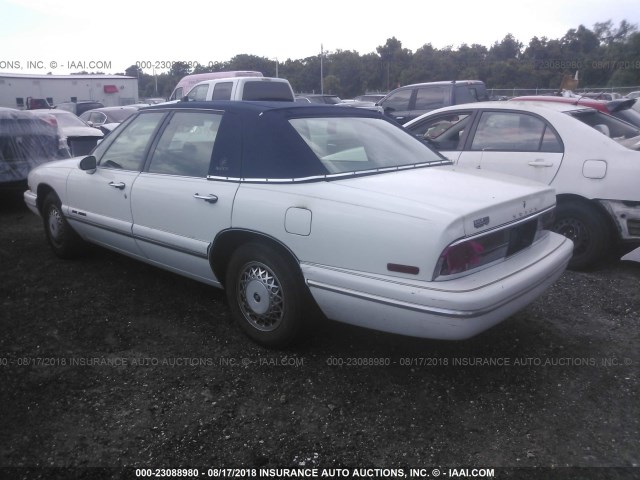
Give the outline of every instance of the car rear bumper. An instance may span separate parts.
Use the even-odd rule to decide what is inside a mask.
[[[453,280],[438,282],[408,281],[402,278],[367,274],[312,264],[302,264],[303,274],[314,298],[325,315],[330,319],[382,331],[426,338],[457,340],[469,338],[499,323],[523,308],[538,297],[557,280],[565,269],[572,255],[573,245],[571,241],[562,236],[552,233],[529,248],[501,263],[476,273]]]

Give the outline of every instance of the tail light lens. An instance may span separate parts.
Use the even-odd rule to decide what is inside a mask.
[[[535,217],[512,224],[500,229],[466,239],[459,240],[446,247],[441,254],[433,276],[433,280],[444,280],[451,279],[473,270],[484,268],[501,261],[522,250],[527,248],[537,241],[546,236],[553,223],[554,215],[553,208]]]

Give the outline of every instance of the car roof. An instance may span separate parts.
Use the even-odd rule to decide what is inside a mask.
[[[451,80],[449,81],[444,81],[424,82],[407,85],[402,86],[398,88],[404,88],[420,86],[431,85],[442,85],[465,84],[469,85],[474,84],[483,84],[482,80]]]
[[[121,110],[132,110],[136,111],[140,109],[139,108],[131,105],[128,105],[124,106],[119,106],[101,107],[88,110],[82,113],[94,112],[98,111],[99,112],[105,112]]]
[[[344,106],[288,102],[260,101],[221,101],[180,102],[163,105],[153,105],[145,108],[140,112],[145,112],[161,110],[191,109],[200,110],[220,110],[245,115],[253,115],[268,112],[290,117],[324,117],[329,116],[384,118],[379,112],[365,109],[356,109]]]
[[[446,107],[429,112],[429,114],[442,111],[466,109],[502,109],[506,110],[513,109],[526,110],[542,112],[550,110],[564,112],[579,110],[593,110],[592,108],[585,106],[556,102],[537,101],[519,101],[512,100],[508,101],[490,101],[455,105]]]

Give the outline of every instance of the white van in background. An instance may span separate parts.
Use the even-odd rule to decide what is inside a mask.
[[[189,93],[193,86],[202,81],[222,78],[241,77],[262,77],[263,73],[256,71],[222,71],[220,72],[216,72],[206,73],[187,75],[180,80],[174,89],[169,99],[169,101],[179,100]]]
[[[293,90],[289,82],[285,78],[263,77],[235,77],[233,78],[222,78],[204,81],[196,84],[186,96],[185,100],[190,101],[233,100],[288,101],[293,102],[295,98]]]

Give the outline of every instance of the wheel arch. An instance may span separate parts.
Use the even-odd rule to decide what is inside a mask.
[[[616,239],[620,239],[620,233],[614,221],[609,213],[606,209],[600,202],[575,194],[564,193],[564,194],[557,194],[557,205],[564,203],[577,203],[593,209],[601,215],[605,220],[610,232]]]
[[[36,204],[38,211],[42,214],[43,212],[44,202],[49,193],[53,192],[59,198],[59,196],[53,187],[46,183],[42,183],[38,185],[36,192]]]
[[[301,275],[300,262],[296,255],[283,243],[277,239],[264,233],[245,229],[228,229],[218,234],[214,240],[209,250],[209,262],[214,274],[224,288],[228,263],[234,251],[241,246],[247,243],[258,243],[276,249],[292,262],[298,269]]]

